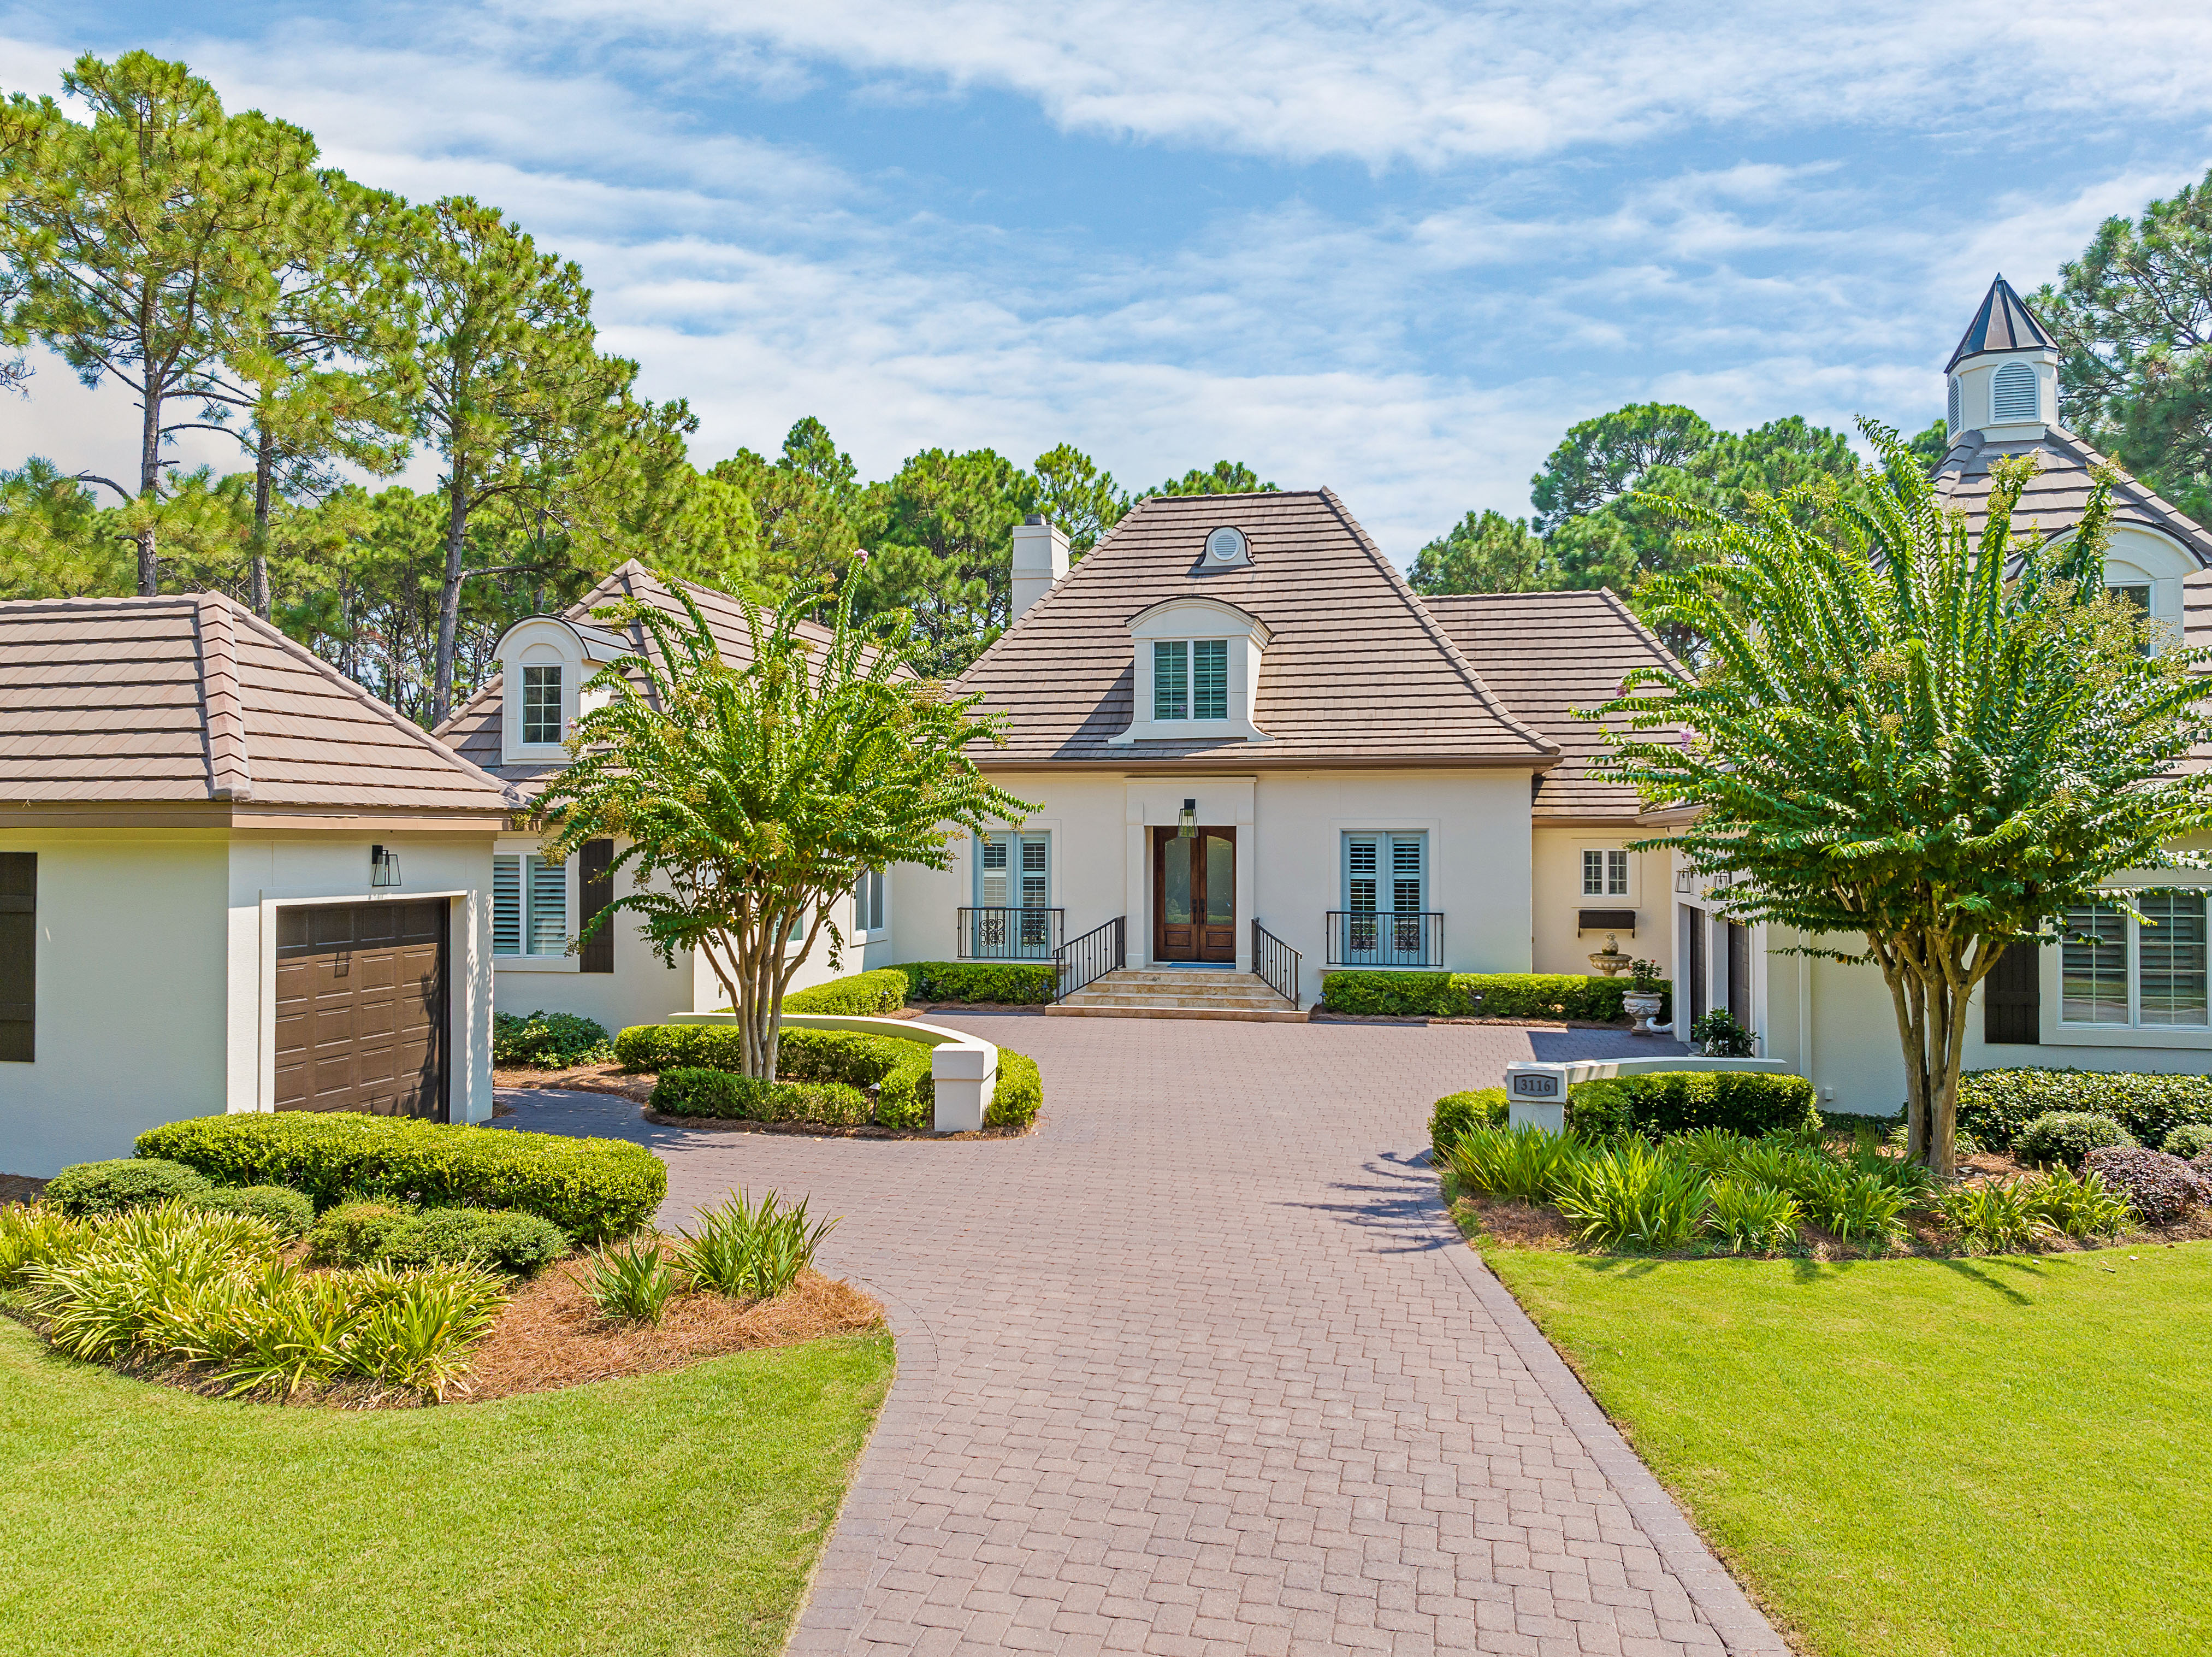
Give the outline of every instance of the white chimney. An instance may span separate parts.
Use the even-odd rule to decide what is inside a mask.
[[[1048,591],[1068,570],[1068,543],[1066,534],[1041,515],[1032,514],[1012,529],[1011,620],[1018,620]]]

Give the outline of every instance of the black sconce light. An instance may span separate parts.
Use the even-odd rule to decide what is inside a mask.
[[[401,871],[396,850],[380,844],[371,846],[372,889],[397,888],[402,885]]]
[[[1195,799],[1188,798],[1184,801],[1179,818],[1178,838],[1186,839],[1196,838]]]

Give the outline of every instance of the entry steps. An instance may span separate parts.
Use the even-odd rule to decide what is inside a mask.
[[[1305,1021],[1308,1016],[1255,974],[1223,970],[1156,968],[1118,970],[1108,972],[1082,990],[1043,1009],[1048,1015],[1073,1016],[1193,1019],[1255,1021]]]

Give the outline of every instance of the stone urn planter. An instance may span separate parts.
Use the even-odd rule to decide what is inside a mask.
[[[1632,990],[1623,995],[1622,1008],[1635,1020],[1630,1033],[1640,1036],[1656,1036],[1659,1033],[1654,1026],[1654,1020],[1661,1011],[1663,1002],[1662,995],[1657,991],[1641,992]]]

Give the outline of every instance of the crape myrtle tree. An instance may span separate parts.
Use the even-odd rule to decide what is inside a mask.
[[[1647,612],[1695,634],[1703,647],[1698,669],[1638,669],[1594,716],[1616,721],[1602,768],[1637,787],[1646,805],[1694,807],[1686,827],[1644,846],[1676,848],[1699,873],[1726,876],[1733,917],[1797,929],[1805,941],[1790,953],[1878,965],[1891,994],[1904,1054],[1910,1153],[1944,1177],[1954,1174],[1956,1095],[1970,996],[2010,944],[2061,938],[2069,907],[2116,899],[2100,883],[2130,871],[2200,864],[2172,844],[2212,824],[2212,774],[2182,775],[2179,762],[2208,731],[2193,667],[2207,652],[2152,651],[2151,625],[2102,591],[2112,477],[2099,478],[2075,534],[2054,546],[2011,517],[2033,461],[2002,464],[1978,537],[1938,503],[1917,458],[1892,430],[1861,423],[1882,465],[1855,486],[1758,502],[1744,521],[1682,505],[1702,521],[1698,563],[1653,578]]]
[[[799,966],[826,933],[831,968],[841,966],[843,939],[830,911],[862,874],[902,862],[945,868],[956,834],[1024,817],[1033,808],[986,781],[968,749],[978,739],[999,740],[998,721],[974,716],[978,697],[951,698],[938,683],[900,674],[903,649],[854,626],[849,595],[837,605],[829,639],[803,624],[817,595],[796,590],[774,612],[744,605],[752,660],[742,666],[724,659],[690,596],[678,587],[688,622],[633,600],[595,611],[609,625],[644,629],[647,648],[599,671],[587,688],[606,700],[578,719],[568,745],[576,759],[539,801],[548,858],[564,858],[592,838],[613,838],[633,886],[601,913],[600,926],[624,910],[638,914],[656,951],[672,966],[677,949],[697,950],[714,970],[743,1029],[745,1075],[775,1078],[784,991]]]

